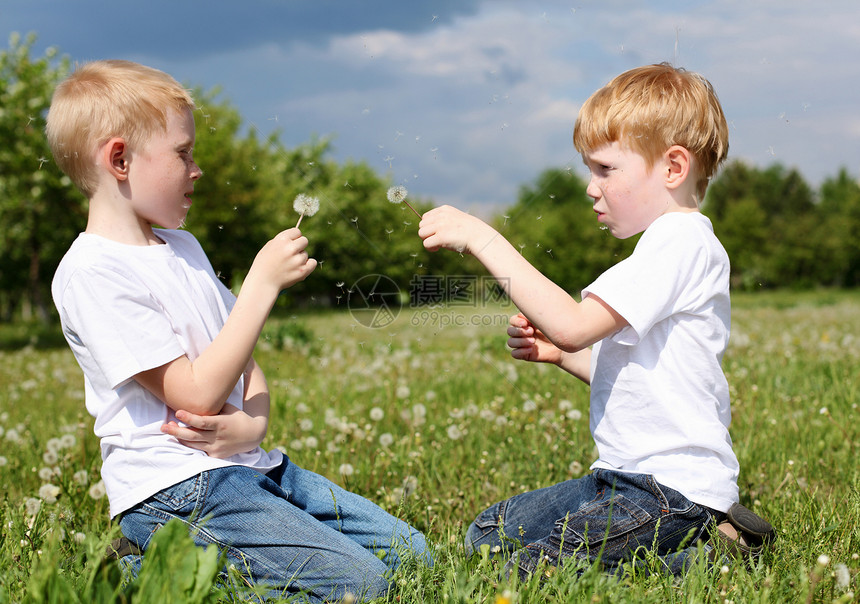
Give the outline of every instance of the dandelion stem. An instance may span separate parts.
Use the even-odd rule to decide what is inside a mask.
[[[422,219],[424,217],[410,204],[405,199],[401,202],[403,203],[418,216],[419,219]]]

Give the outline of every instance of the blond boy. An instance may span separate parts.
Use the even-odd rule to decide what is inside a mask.
[[[590,427],[599,452],[590,475],[512,497],[480,513],[467,532],[467,549],[486,544],[509,553],[522,545],[508,566],[526,577],[542,562],[555,565],[570,557],[616,569],[654,548],[671,572],[682,572],[689,561],[683,550],[708,537],[708,532],[738,502],[738,464],[729,433],[729,389],[720,365],[730,331],[729,260],[708,219],[698,211],[709,180],[728,153],[728,130],[720,104],[709,82],[696,74],[664,64],[637,68],[618,76],[584,103],[574,128],[574,143],[591,174],[587,189],[599,223],[618,239],[644,233],[631,256],[608,270],[583,290],[580,303],[530,265],[516,249],[486,223],[447,206],[425,213],[418,232],[429,251],[445,248],[473,254],[499,280],[521,312],[510,320],[508,344],[515,359],[555,364],[591,386]]]
[[[55,90],[46,131],[56,161],[89,199],[88,225],[63,258],[51,287],[66,338],[84,372],[87,410],[93,415],[102,453],[102,473],[113,516],[128,539],[144,551],[154,531],[175,517],[187,524],[197,544],[223,548],[231,565],[276,593],[304,592],[311,601],[344,598],[348,593],[361,598],[377,597],[387,589],[389,570],[398,566],[402,552],[425,553],[424,536],[368,501],[289,461],[280,451],[259,448],[267,430],[270,399],[264,375],[251,353],[279,292],[305,279],[317,265],[306,253],[308,241],[296,227],[278,234],[259,251],[236,298],[217,278],[199,243],[183,227],[201,171],[193,159],[195,132],[192,99],[174,79],[160,71],[127,61],[96,61],[80,67]]]

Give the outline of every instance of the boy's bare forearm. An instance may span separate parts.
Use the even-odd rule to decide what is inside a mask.
[[[558,365],[563,370],[582,381],[586,384],[590,384],[591,350],[589,347],[576,352],[570,353],[564,353]]]
[[[193,361],[184,356],[160,367],[144,372],[134,377],[175,411],[182,410],[201,415],[216,415],[221,412],[228,397],[248,365],[255,346],[277,294],[250,283],[246,283],[221,331],[199,357]]]
[[[580,303],[535,268],[499,233],[493,232],[484,244],[472,248],[473,254],[499,282],[519,310],[557,347],[568,353],[580,351],[617,330],[616,317],[611,317],[604,311],[594,307],[595,300]]]

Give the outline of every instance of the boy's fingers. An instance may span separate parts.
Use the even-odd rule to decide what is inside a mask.
[[[534,338],[524,337],[512,337],[508,339],[507,344],[510,348],[532,348],[535,342]]]

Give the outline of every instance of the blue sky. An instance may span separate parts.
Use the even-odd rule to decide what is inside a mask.
[[[856,177],[860,171],[860,1],[758,0],[683,1],[401,0],[156,0],[110,3],[91,0],[4,0],[0,6],[0,30],[38,34],[37,53],[51,45],[75,61],[122,57],[164,69],[186,85],[222,89],[221,98],[237,106],[247,126],[267,133],[277,128],[285,145],[296,146],[315,136],[332,137],[334,160],[363,160],[416,195],[485,215],[515,203],[519,187],[530,182],[547,166],[583,170],[571,143],[572,129],[580,103],[617,73],[641,64],[668,61],[702,73],[715,85],[730,123],[730,156],[762,167],[777,162],[797,168],[814,187],[844,166]]]

